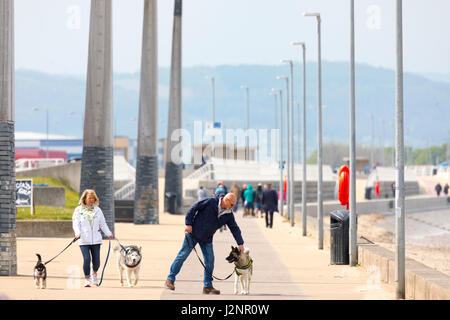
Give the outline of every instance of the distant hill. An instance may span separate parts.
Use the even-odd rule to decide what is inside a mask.
[[[245,121],[245,91],[239,87],[244,84],[250,88],[250,128],[274,128],[274,98],[268,94],[272,88],[285,88],[285,81],[275,80],[277,75],[288,75],[288,66],[237,65],[224,65],[215,67],[192,67],[183,69],[183,125],[192,130],[193,120],[211,120],[211,81],[204,78],[208,75],[214,75],[216,79],[216,118],[221,120],[224,128],[243,128]],[[17,70],[16,75],[16,130],[45,132],[45,112],[31,111],[33,107],[48,108],[50,113],[50,133],[82,137],[81,128],[85,102],[85,76],[53,75],[27,70]],[[420,75],[405,73],[404,86],[406,144],[418,147],[443,143],[450,139],[450,83],[433,81]],[[385,145],[394,145],[395,89],[395,71],[357,63],[356,70],[356,98],[357,142],[366,145],[371,143],[370,113],[375,114],[375,144],[380,145],[384,134]],[[349,63],[337,62],[323,62],[323,141],[347,142],[349,130]],[[114,102],[115,134],[135,138],[137,134],[137,121],[139,94],[139,73],[114,74]],[[307,88],[308,154],[316,148],[317,108],[317,64],[310,61],[307,65]],[[166,137],[169,82],[169,68],[159,68],[159,137]],[[298,96],[300,71],[295,64],[295,100],[302,100]],[[385,119],[385,126],[383,131],[381,119]]]

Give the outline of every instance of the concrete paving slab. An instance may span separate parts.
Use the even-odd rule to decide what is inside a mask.
[[[5,296],[11,299],[52,299],[57,300],[76,299],[123,300],[129,299],[216,300],[242,300],[265,299],[269,300],[328,299],[395,299],[393,288],[380,283],[374,274],[366,273],[361,267],[355,267],[330,265],[329,250],[318,250],[316,240],[309,237],[302,237],[300,225],[293,228],[275,213],[273,229],[267,229],[263,218],[242,218],[240,212],[235,215],[242,232],[245,242],[255,263],[250,296],[233,295],[234,275],[226,281],[214,281],[214,286],[221,290],[221,295],[202,295],[203,268],[198,261],[194,252],[190,255],[177,278],[175,292],[164,288],[164,283],[173,260],[181,247],[184,236],[184,216],[162,213],[160,217],[160,225],[136,225],[128,223],[116,223],[116,235],[124,245],[134,244],[142,247],[143,257],[140,282],[133,288],[120,288],[116,257],[112,250],[105,272],[102,287],[83,288],[82,257],[78,245],[74,244],[65,252],[47,266],[48,272],[47,289],[35,289],[32,275],[34,266],[37,260],[35,253],[40,253],[46,261],[55,255],[70,242],[71,238],[17,238],[18,277],[0,277],[0,296]],[[215,276],[222,278],[228,275],[233,268],[224,260],[235,243],[230,231],[218,232],[214,237],[215,261]],[[104,241],[101,250],[102,264],[107,254],[108,241]]]

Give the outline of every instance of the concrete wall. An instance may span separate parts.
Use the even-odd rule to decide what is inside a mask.
[[[70,220],[53,221],[49,220],[18,220],[16,223],[16,231],[17,237],[35,237],[66,238],[70,238],[74,237],[74,232],[72,226],[72,221]]]
[[[430,268],[412,259],[407,258],[405,262],[405,283],[405,298],[409,300],[450,300],[450,276]],[[395,276],[395,253],[387,249],[374,244],[364,243],[363,239],[358,239],[358,265],[366,270],[365,271],[377,277],[376,280],[396,287]],[[307,224],[308,236],[317,239],[317,220],[313,217],[307,216]],[[329,219],[324,219],[324,241],[323,245],[324,250],[330,250],[330,240]],[[295,221],[301,225],[301,217]]]
[[[441,209],[450,208],[450,204],[445,197],[425,196],[417,196],[413,197],[405,198],[405,210],[408,212],[427,211]],[[394,199],[383,199],[381,200],[369,200],[357,201],[356,206],[358,214],[381,213],[393,213],[395,204]],[[330,211],[345,209],[347,209],[337,201],[325,201],[323,204],[323,208],[324,216],[329,216]],[[313,202],[314,203],[307,203],[307,216],[316,216],[317,212],[317,203]],[[295,209],[296,219],[301,215],[301,204],[296,204]]]
[[[62,207],[66,207],[65,201],[66,203],[65,189],[62,187],[33,187],[33,196],[34,206],[43,206]]]
[[[430,268],[412,259],[406,259],[405,264],[405,299],[412,300],[450,300],[450,276]],[[372,272],[376,269],[376,274],[380,275],[380,281],[391,285],[396,286],[395,277],[395,257],[393,252],[377,245],[358,245],[358,262],[363,268]]]
[[[16,171],[16,177],[48,177],[55,178],[60,180],[76,191],[80,189],[80,181],[81,165],[81,161],[77,161],[77,162],[44,168],[26,170]]]

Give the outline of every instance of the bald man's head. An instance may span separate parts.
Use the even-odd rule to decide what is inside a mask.
[[[227,193],[222,199],[221,207],[225,209],[230,209],[234,207],[237,201],[236,196],[232,193]]]

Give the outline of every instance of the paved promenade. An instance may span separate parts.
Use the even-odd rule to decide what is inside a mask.
[[[155,300],[166,299],[172,300],[185,299],[241,299],[245,300],[260,299],[274,300],[279,299],[394,299],[395,295],[393,288],[377,281],[374,276],[357,267],[329,265],[329,250],[317,250],[317,241],[313,238],[301,236],[300,226],[291,227],[282,217],[274,215],[274,229],[267,229],[263,218],[242,218],[239,212],[235,216],[242,231],[244,240],[254,261],[254,271],[249,296],[233,296],[234,275],[226,281],[214,281],[214,286],[221,291],[221,295],[202,295],[203,268],[192,251],[177,278],[175,292],[164,288],[164,283],[173,260],[180,248],[184,237],[184,216],[176,216],[164,213],[160,215],[160,225],[136,225],[124,223],[116,223],[116,235],[124,245],[133,244],[142,246],[143,256],[140,281],[135,288],[120,287],[118,278],[117,259],[112,249],[101,287],[84,288],[81,253],[76,243],[47,266],[48,273],[47,290],[35,289],[32,273],[36,260],[35,253],[40,253],[44,260],[50,259],[69,243],[71,239],[29,238],[19,238],[17,242],[18,252],[18,277],[0,277],[0,295],[12,299],[151,299]],[[232,267],[225,259],[235,242],[230,232],[227,230],[223,232],[217,232],[214,238],[215,262],[214,275],[223,279],[232,271]],[[102,266],[107,253],[108,241],[104,241],[101,251]]]

